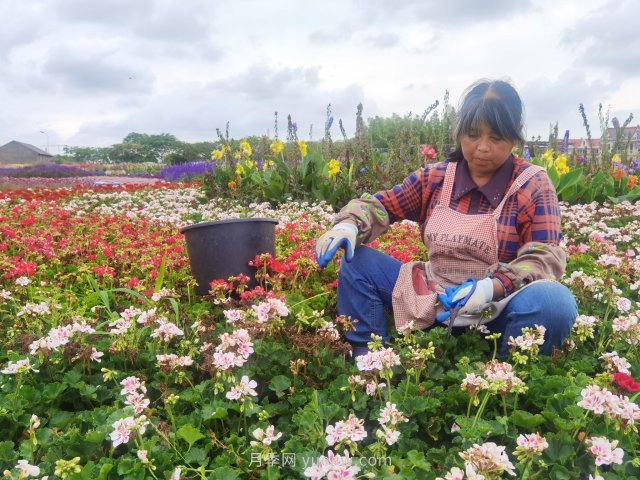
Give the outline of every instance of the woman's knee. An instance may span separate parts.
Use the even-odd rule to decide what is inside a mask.
[[[575,299],[567,287],[558,283],[547,282],[534,284],[529,287],[510,302],[510,312],[509,316],[514,325],[520,328],[527,327],[542,326],[546,329],[544,347],[540,350],[544,353],[550,353],[553,348],[560,346],[569,333],[578,314]]]

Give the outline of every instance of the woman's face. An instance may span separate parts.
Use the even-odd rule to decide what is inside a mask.
[[[482,178],[490,177],[503,165],[510,155],[515,144],[515,142],[511,140],[501,138],[494,133],[490,128],[483,124],[477,129],[461,136],[460,140],[462,152],[465,159],[468,163],[469,169],[473,177]]]

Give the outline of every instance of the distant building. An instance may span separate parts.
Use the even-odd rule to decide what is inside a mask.
[[[593,139],[590,141],[587,139],[582,138],[578,139],[570,139],[568,147],[568,154],[575,154],[575,155],[587,158],[593,155],[599,158],[600,154],[600,139]]]
[[[53,155],[39,148],[29,144],[17,141],[12,141],[0,147],[0,164],[36,164],[49,163],[53,161]]]
[[[620,138],[616,139],[616,128],[608,128],[606,133],[607,141],[607,148],[609,152],[613,152],[616,146],[616,152],[622,156],[626,153],[626,158],[637,161],[639,159],[640,135],[640,126],[626,128],[621,133]],[[601,153],[601,139],[592,139],[590,143],[588,139],[581,138],[579,139],[569,139],[568,153],[580,156],[587,157],[593,154],[598,158]]]

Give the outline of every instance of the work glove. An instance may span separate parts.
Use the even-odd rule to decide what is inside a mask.
[[[343,248],[345,251],[345,258],[347,262],[351,261],[353,257],[358,231],[357,227],[349,223],[343,222],[335,225],[332,229],[320,236],[316,242],[315,249],[315,257],[318,264],[321,268],[325,268],[334,256],[338,248]]]
[[[491,278],[487,278],[477,281],[469,280],[459,286],[449,287],[445,289],[445,294],[439,294],[438,298],[442,305],[445,311],[436,316],[436,321],[443,322],[449,319],[451,310],[458,308],[458,314],[474,314],[479,312],[489,303],[493,300],[493,282]]]

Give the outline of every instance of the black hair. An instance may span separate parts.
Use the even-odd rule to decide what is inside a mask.
[[[450,157],[450,161],[458,161],[463,159],[460,140],[462,136],[478,130],[480,126],[484,124],[497,136],[521,144],[525,142],[523,131],[523,112],[524,108],[520,96],[510,83],[500,80],[488,80],[484,79],[476,82],[467,89],[460,104],[457,114],[454,136],[456,148]]]

